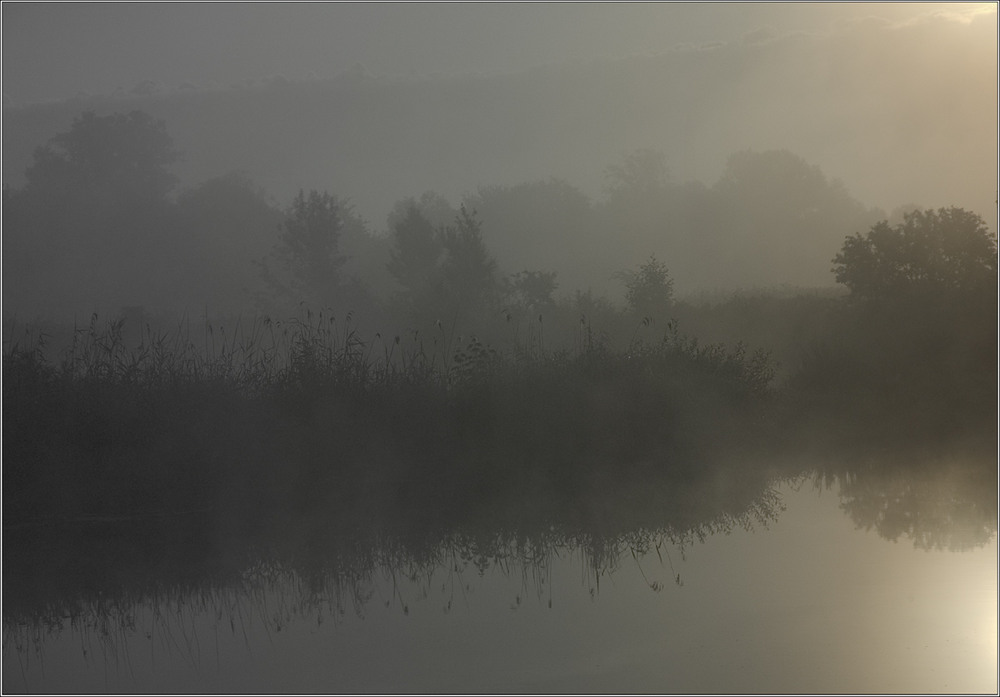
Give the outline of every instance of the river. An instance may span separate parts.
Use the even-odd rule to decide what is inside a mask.
[[[245,570],[239,583],[166,588],[103,604],[93,602],[46,625],[4,620],[3,692],[228,692],[377,692],[569,692],[780,692],[997,692],[997,544],[994,520],[955,515],[971,505],[937,480],[932,501],[891,511],[899,492],[879,490],[876,516],[858,481],[801,476],[772,483],[763,511],[684,534],[670,529],[598,540],[562,538],[546,545],[515,537],[481,548],[446,540],[424,557],[381,556],[348,571],[313,574],[267,561]],[[901,517],[909,522],[893,529],[892,519]],[[909,483],[907,492],[929,491]]]

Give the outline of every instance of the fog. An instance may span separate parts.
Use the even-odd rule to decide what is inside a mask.
[[[108,691],[805,692],[996,691],[997,468],[997,9],[990,3],[3,3],[3,691]]]
[[[375,73],[385,75],[490,73],[519,71],[542,65],[656,53],[679,46],[738,42],[749,38],[799,33],[819,35],[857,23],[904,24],[937,15],[965,22],[977,14],[992,15],[993,9],[982,3],[805,3],[778,5],[769,3],[679,4],[549,4],[427,3],[417,6],[352,3],[302,5],[293,9],[267,4],[207,4],[176,7],[169,4],[108,6],[103,4],[56,6],[33,3],[13,3],[4,9],[4,105],[65,99],[80,93],[109,94],[149,79],[173,88],[183,83],[222,86],[281,74],[291,79],[328,78],[359,63]]]
[[[955,205],[978,213],[996,230],[996,16],[989,5],[691,5],[393,6],[348,4],[301,6],[70,6],[14,5],[4,9],[4,183],[18,188],[36,148],[67,128],[83,110],[103,114],[141,110],[164,122],[182,158],[173,165],[183,189],[234,171],[243,174],[282,207],[301,189],[325,190],[352,204],[372,234],[385,234],[387,213],[398,200],[433,190],[456,207],[464,200],[481,201],[480,190],[539,185],[555,177],[596,203],[608,194],[607,169],[644,148],[663,155],[670,184],[716,186],[736,152],[786,151],[802,160],[801,172],[756,173],[772,202],[752,202],[755,207],[813,208],[782,193],[811,167],[823,174],[811,196],[828,185],[842,187],[855,210],[795,231],[761,230],[755,263],[735,274],[746,254],[694,248],[688,240],[705,237],[693,222],[669,233],[635,221],[635,210],[609,228],[586,231],[587,244],[568,244],[565,235],[582,236],[535,219],[513,230],[496,209],[483,219],[487,243],[506,272],[543,267],[558,272],[561,293],[590,289],[613,298],[622,289],[611,277],[654,253],[667,261],[682,292],[780,285],[833,286],[828,262],[841,240],[904,206],[932,208]],[[799,249],[788,260],[789,237]]]

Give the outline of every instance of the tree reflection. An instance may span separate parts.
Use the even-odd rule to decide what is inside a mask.
[[[839,485],[841,507],[859,527],[873,531],[887,540],[911,539],[917,549],[946,549],[956,551],[980,547],[988,543],[997,531],[997,472],[995,456],[966,454],[948,459],[914,456],[910,460],[887,456],[877,459],[854,460],[836,467],[826,466],[817,471],[817,481],[829,486]]]

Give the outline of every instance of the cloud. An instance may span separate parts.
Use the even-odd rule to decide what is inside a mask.
[[[745,45],[754,45],[766,43],[775,39],[778,34],[777,30],[772,26],[769,25],[758,28],[743,35],[742,42]]]
[[[924,24],[940,21],[948,21],[963,24],[970,24],[980,18],[988,16],[995,16],[997,12],[997,7],[995,3],[956,4],[944,9],[939,9],[929,12],[923,13],[909,19],[893,24],[893,28]]]
[[[894,23],[883,17],[872,15],[839,19],[834,21],[833,25],[834,31],[846,33],[882,31],[893,27]]]

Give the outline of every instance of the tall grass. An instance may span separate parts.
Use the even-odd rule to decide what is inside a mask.
[[[498,492],[533,484],[566,485],[602,457],[617,464],[662,455],[657,467],[674,468],[683,464],[662,457],[694,458],[700,449],[747,431],[735,422],[760,417],[770,375],[765,357],[668,336],[656,344],[635,344],[628,353],[615,353],[596,343],[575,354],[493,350],[474,337],[449,337],[428,354],[420,334],[363,340],[350,313],[340,321],[331,315],[304,310],[302,316],[282,322],[263,317],[217,326],[205,322],[197,340],[185,321],[170,335],[156,335],[145,325],[132,346],[123,339],[123,321],[92,318],[88,325],[74,330],[72,342],[56,362],[45,359],[40,342],[7,341],[3,357],[5,518],[143,515],[210,507],[247,512],[329,505],[361,487],[401,488],[405,495],[474,499],[502,482]]]

